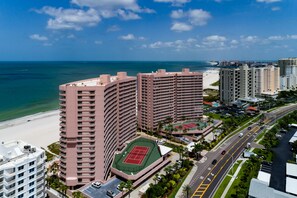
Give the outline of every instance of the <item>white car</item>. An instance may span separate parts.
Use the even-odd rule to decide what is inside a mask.
[[[100,188],[102,184],[98,181],[96,181],[92,183],[92,186],[96,188]]]

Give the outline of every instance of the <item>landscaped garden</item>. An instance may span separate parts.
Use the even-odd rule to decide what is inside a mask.
[[[161,175],[157,174],[154,177],[155,184],[150,184],[150,186],[142,197],[144,198],[159,197],[169,197],[174,198],[176,193],[181,186],[184,180],[192,168],[193,166],[193,162],[188,159],[184,159],[181,164],[177,163],[172,166],[168,166],[163,170],[166,172],[165,175]]]

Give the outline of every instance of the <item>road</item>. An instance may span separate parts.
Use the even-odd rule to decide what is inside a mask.
[[[198,164],[198,169],[193,178],[190,184],[192,191],[191,190],[192,195],[191,197],[197,198],[201,198],[203,197],[208,198],[213,196],[215,191],[223,178],[228,172],[231,166],[242,153],[246,146],[248,142],[253,142],[257,135],[261,133],[266,127],[259,127],[257,122],[249,126],[252,128],[249,131],[247,128],[241,131],[244,135],[240,138],[237,133],[231,137],[216,150],[211,151],[206,155],[207,159],[203,164]],[[297,104],[288,106],[282,107],[265,115],[264,125],[268,126],[271,125],[277,120],[293,110],[297,110]],[[217,162],[214,166],[212,163],[215,158]],[[225,149],[226,154],[222,155],[221,152]]]

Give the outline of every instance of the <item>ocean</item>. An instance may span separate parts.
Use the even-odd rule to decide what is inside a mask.
[[[160,68],[165,69],[168,71],[181,71],[182,68],[186,67],[193,71],[204,71],[214,67],[205,62],[200,61],[194,62],[131,62],[127,61],[123,62],[111,62],[105,61],[107,62],[0,62],[0,121],[4,121],[41,112],[58,109],[58,86],[65,83],[83,79],[95,77],[101,74],[109,74],[113,75],[120,71],[127,71],[129,75],[135,75],[140,72],[150,72],[155,71]]]

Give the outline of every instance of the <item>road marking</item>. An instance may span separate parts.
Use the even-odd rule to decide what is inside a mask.
[[[249,141],[248,139],[247,139],[243,141],[239,147],[237,147],[237,148],[231,155],[230,153],[230,158],[228,158],[224,164],[220,168],[218,172],[215,176],[212,181],[208,178],[210,182],[207,187],[204,191],[200,197],[203,197],[204,194],[207,190],[214,180],[219,174],[225,166],[229,161],[242,145],[247,144],[245,143]],[[201,191],[199,190],[202,185],[205,181],[205,178],[202,182],[197,188],[192,196],[193,197],[195,196],[196,192]],[[260,128],[257,126],[255,127],[250,131],[253,133],[259,130]],[[224,157],[225,156],[221,157],[217,164],[213,166],[214,167],[210,170],[213,170],[219,163]],[[228,150],[232,150],[236,144],[235,144]],[[243,137],[248,137],[247,135],[249,134],[246,134],[242,137],[245,138]],[[206,177],[208,177],[209,176],[211,172],[209,173],[208,173]],[[208,169],[209,171],[209,168]]]

